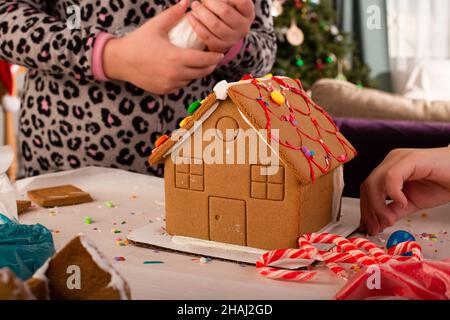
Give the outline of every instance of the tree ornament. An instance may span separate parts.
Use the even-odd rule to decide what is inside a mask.
[[[339,34],[339,30],[337,26],[335,25],[331,25],[329,29],[330,33],[335,36],[337,36]]]
[[[301,0],[295,0],[295,2],[294,2],[297,9],[301,9],[303,6],[303,4]]]
[[[278,17],[282,15],[284,11],[283,5],[282,1],[278,0],[274,0],[272,6],[271,13],[273,17]]]
[[[303,32],[297,25],[295,17],[291,17],[291,25],[288,31],[287,32],[286,37],[289,43],[293,46],[300,46],[304,41],[304,34]]]
[[[296,65],[299,67],[303,67],[305,65],[305,61],[301,58],[300,57],[296,59]]]
[[[332,54],[329,54],[326,60],[327,63],[330,64],[336,62],[337,58],[335,54],[334,53],[330,53]]]
[[[317,59],[315,64],[316,68],[316,69],[320,71],[324,69],[325,66],[321,59]]]

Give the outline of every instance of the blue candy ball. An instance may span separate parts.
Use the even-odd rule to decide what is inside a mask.
[[[402,230],[395,231],[397,232],[392,233],[388,239],[386,247],[388,249],[400,243],[410,241],[414,241],[416,240],[414,236],[410,233],[406,231]],[[405,256],[411,256],[412,252],[407,252],[409,253],[402,254]]]

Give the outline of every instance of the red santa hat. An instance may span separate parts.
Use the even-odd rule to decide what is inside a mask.
[[[1,103],[6,111],[13,112],[17,112],[20,107],[20,100],[16,97],[14,97],[14,81],[11,66],[10,64],[4,61],[0,60],[0,84],[7,90],[7,94],[1,97]]]
[[[3,85],[9,94],[9,95],[13,95],[13,78],[10,64],[4,61],[0,60],[0,84]]]

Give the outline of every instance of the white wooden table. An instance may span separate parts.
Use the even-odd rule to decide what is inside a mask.
[[[118,170],[97,168],[86,168],[79,170],[47,175],[16,182],[18,198],[24,200],[26,191],[31,189],[70,183],[80,187],[91,194],[96,201],[93,203],[52,209],[34,208],[20,217],[21,222],[27,224],[41,223],[52,230],[57,249],[79,233],[83,233],[91,239],[130,284],[133,298],[138,299],[331,299],[345,283],[326,272],[322,274],[319,282],[301,284],[269,280],[259,276],[252,266],[214,260],[205,264],[200,263],[195,257],[132,246],[120,246],[115,243],[117,238],[125,239],[127,233],[150,222],[164,219],[164,202],[163,179]],[[401,229],[408,230],[418,235],[417,240],[423,245],[426,258],[433,259],[450,258],[450,237],[443,232],[450,231],[450,205],[411,216],[373,240],[382,241],[393,231]],[[344,218],[350,223],[357,224],[359,219],[359,201],[354,199],[344,199],[343,208]],[[84,222],[84,216],[91,216],[95,223],[88,225]],[[110,209],[105,206],[105,201],[111,201],[115,207]],[[430,240],[427,234],[436,234],[437,239]],[[121,262],[115,261],[115,257],[123,257],[127,260]],[[163,263],[144,264],[144,261],[158,261]],[[121,233],[112,233],[111,229],[119,229]]]

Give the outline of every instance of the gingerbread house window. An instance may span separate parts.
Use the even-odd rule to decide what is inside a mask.
[[[281,201],[284,200],[284,167],[279,167],[277,173],[272,175],[266,175],[262,174],[262,170],[265,166],[257,165],[251,165],[251,198],[265,200]]]
[[[178,159],[175,165],[175,184],[176,188],[182,189],[186,189],[196,191],[204,191],[204,165],[202,160],[196,159]]]

